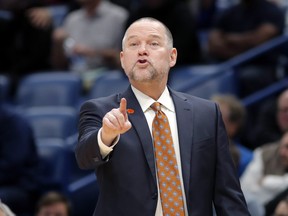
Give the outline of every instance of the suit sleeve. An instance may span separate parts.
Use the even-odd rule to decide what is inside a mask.
[[[104,115],[96,105],[93,101],[88,101],[83,104],[80,111],[80,115],[79,124],[78,128],[79,132],[78,142],[75,149],[75,153],[77,162],[80,168],[85,169],[94,169],[98,166],[106,162],[106,158],[102,159],[102,158],[97,137],[99,131],[102,126],[102,119]]]

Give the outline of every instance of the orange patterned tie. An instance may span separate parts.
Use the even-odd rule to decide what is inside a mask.
[[[157,173],[159,184],[161,203],[163,211],[163,216],[184,216],[184,205],[179,174],[172,137],[169,124],[168,119],[164,112],[161,111],[161,103],[156,102],[151,105],[151,107],[155,112],[155,117],[153,121],[152,128],[152,132],[154,140],[154,146],[156,161]]]

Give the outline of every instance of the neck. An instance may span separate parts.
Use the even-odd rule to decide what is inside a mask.
[[[149,82],[145,83],[135,83],[131,82],[131,83],[133,86],[134,87],[146,95],[152,98],[157,101],[160,97],[164,91],[166,86],[166,82],[160,83],[159,82],[155,83],[154,84]]]

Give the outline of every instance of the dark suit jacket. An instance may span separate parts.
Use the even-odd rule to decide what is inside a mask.
[[[130,87],[126,92],[104,98],[94,99],[82,104],[79,128],[79,142],[76,148],[76,155],[79,166],[86,169],[95,169],[100,190],[97,204],[94,215],[101,216],[151,216],[155,215],[158,194],[156,180],[156,175],[152,139],[146,119],[136,98]],[[170,90],[171,95],[175,106],[177,119],[182,169],[185,192],[189,216],[212,216],[212,204],[213,202],[218,216],[236,216],[249,215],[246,205],[229,152],[227,137],[218,107],[212,102]],[[134,109],[134,113],[128,115],[133,127],[126,133],[121,135],[119,141],[110,155],[102,159],[98,145],[97,134],[102,124],[102,118],[109,110],[119,107],[121,97],[127,98],[127,108]]]

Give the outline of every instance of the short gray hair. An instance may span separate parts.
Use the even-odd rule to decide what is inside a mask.
[[[159,23],[164,27],[168,43],[169,48],[173,48],[173,37],[171,32],[167,26],[162,22],[152,17],[145,17],[138,19],[131,24],[126,30],[122,41],[122,46],[123,48],[125,37],[126,39],[126,35],[127,31],[132,24],[143,21],[155,22]]]

